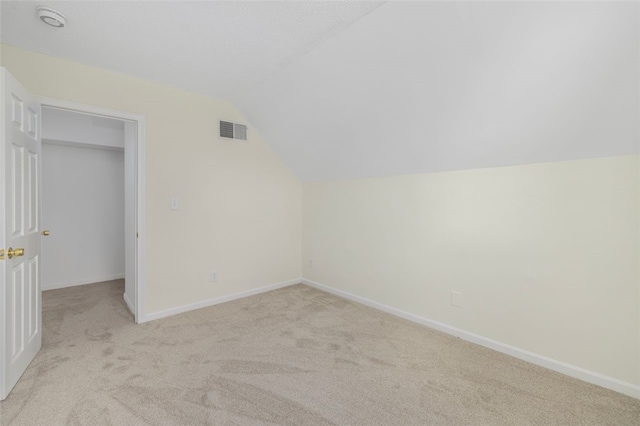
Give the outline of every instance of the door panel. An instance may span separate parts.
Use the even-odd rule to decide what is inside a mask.
[[[27,131],[26,131],[32,138],[37,139],[37,131],[38,127],[37,123],[38,117],[39,114],[31,108],[27,108],[28,126]]]
[[[38,199],[39,195],[38,186],[38,154],[32,151],[29,151],[29,156],[27,164],[27,173],[29,185],[27,193],[28,201],[28,215],[27,232],[30,233],[37,232],[38,228]]]
[[[34,256],[29,262],[27,288],[29,293],[27,298],[29,311],[28,314],[28,342],[31,343],[34,339],[38,337],[39,329],[40,308],[39,303],[40,298],[38,297],[40,273],[39,256]]]
[[[11,176],[10,187],[11,194],[9,195],[12,206],[13,229],[12,235],[14,238],[23,235],[23,182],[24,148],[20,146],[12,145],[13,167],[7,169],[12,169],[13,172]]]
[[[22,130],[24,102],[21,99],[17,97],[15,93],[11,93],[12,100],[11,104],[12,108],[12,122],[18,127]]]
[[[0,239],[0,248],[5,250],[4,258],[0,263],[0,400],[4,399],[15,385],[41,347],[41,338],[40,236],[41,156],[40,129],[40,104],[4,68],[0,68],[1,85],[2,125],[0,135]],[[24,250],[16,252],[10,260],[8,254],[10,248]]]
[[[12,281],[10,288],[9,300],[11,300],[11,307],[13,315],[10,316],[12,324],[10,331],[11,338],[10,340],[12,344],[9,352],[11,355],[11,361],[14,362],[24,352],[24,317],[23,313],[24,301],[24,264],[20,263],[17,267],[13,268]]]

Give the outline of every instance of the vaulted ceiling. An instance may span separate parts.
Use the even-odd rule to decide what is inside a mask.
[[[365,2],[46,2],[69,16],[68,27],[58,31],[42,25],[35,16],[35,2],[2,2],[1,40],[6,43],[163,83],[191,91],[229,99],[244,113],[250,124],[303,181],[312,181],[429,172],[632,154],[639,153],[640,117],[640,4],[636,2],[389,2],[384,4]]]
[[[0,39],[8,44],[169,85],[192,92],[223,98],[250,88],[306,52],[379,6],[380,2],[305,2],[225,1],[71,1],[1,1]],[[55,29],[42,24],[37,17],[35,7],[42,4],[51,7],[66,15],[68,21],[65,29]]]

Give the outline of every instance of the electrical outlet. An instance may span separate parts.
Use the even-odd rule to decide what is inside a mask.
[[[170,202],[170,209],[175,211],[178,210],[179,210],[179,202],[177,198],[175,197],[171,197]]]
[[[451,305],[457,307],[462,307],[462,292],[457,290],[452,290],[451,293]]]
[[[313,262],[313,258],[309,258],[308,260],[308,264],[310,269],[313,269],[314,265]]]
[[[216,271],[212,272],[211,271],[210,277],[210,281],[213,282],[217,282],[218,280],[218,272]]]

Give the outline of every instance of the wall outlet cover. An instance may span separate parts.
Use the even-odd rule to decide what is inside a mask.
[[[177,198],[175,197],[171,197],[170,202],[170,209],[173,210],[179,210],[179,202]]]

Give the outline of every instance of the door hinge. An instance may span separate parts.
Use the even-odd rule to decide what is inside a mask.
[[[136,234],[136,238],[139,238],[139,235],[137,231]]]
[[[4,260],[4,255],[5,251],[4,249],[0,249],[0,260]]]

